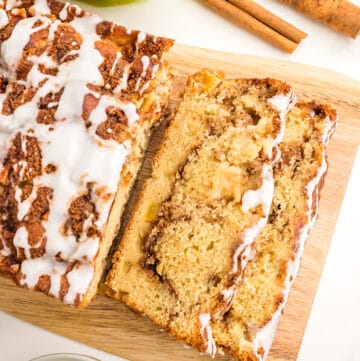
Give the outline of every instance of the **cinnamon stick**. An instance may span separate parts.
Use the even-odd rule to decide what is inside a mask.
[[[232,21],[239,26],[248,30],[252,32],[262,38],[268,41],[275,46],[291,54],[299,44],[289,39],[285,36],[279,33],[243,10],[225,0],[200,0],[216,12],[222,15]]]
[[[246,12],[284,36],[297,43],[301,43],[299,42],[307,36],[307,34],[279,17],[275,15],[258,4],[252,0],[227,0],[231,3]]]
[[[292,6],[297,9],[322,22],[339,32],[354,39],[360,34],[360,7],[357,6],[346,0],[316,0],[318,1],[310,0],[280,0],[285,3]]]

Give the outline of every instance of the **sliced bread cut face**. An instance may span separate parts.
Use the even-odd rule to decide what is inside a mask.
[[[2,1],[0,7],[2,19],[0,29],[1,47],[0,76],[0,270],[12,275],[19,284],[30,289],[41,291],[72,305],[85,306],[96,294],[98,282],[103,272],[106,256],[119,227],[120,218],[132,184],[136,176],[152,128],[157,124],[169,101],[170,83],[162,56],[172,46],[172,40],[157,37],[116,25],[84,11],[77,6],[52,0],[35,1]]]
[[[269,351],[293,281],[296,277],[306,238],[315,220],[318,208],[319,194],[327,168],[326,155],[326,147],[336,125],[336,113],[330,106],[311,103],[298,103],[288,114],[284,139],[280,146],[281,158],[274,168],[275,191],[269,220],[267,225],[255,240],[256,255],[246,270],[247,278],[239,287],[230,310],[225,315],[223,321],[212,324],[214,338],[219,347],[241,361],[256,360],[264,360]]]
[[[236,287],[242,280],[247,262],[252,259],[254,252],[252,245],[254,239],[266,224],[271,204],[274,186],[272,168],[274,161],[278,159],[277,145],[282,140],[286,113],[294,101],[294,95],[290,87],[282,82],[270,79],[250,79],[224,80],[222,74],[204,70],[190,77],[186,86],[183,99],[170,123],[161,146],[154,160],[151,178],[145,183],[132,216],[113,260],[113,266],[107,277],[107,284],[110,295],[127,303],[131,308],[150,317],[153,322],[185,342],[214,355],[216,348],[211,333],[210,321],[221,317],[230,307]]]

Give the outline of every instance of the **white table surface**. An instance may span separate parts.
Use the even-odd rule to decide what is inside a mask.
[[[305,63],[325,67],[348,75],[360,81],[360,38],[355,41],[344,37],[296,12],[275,0],[259,0],[257,1],[310,34],[292,55],[286,54],[239,28],[213,13],[196,0],[148,0],[138,3],[125,5],[118,8],[96,9],[96,12],[106,18],[130,27],[174,38],[180,43],[245,54],[251,54]],[[359,210],[360,198],[360,150],[359,150],[335,232],[300,351],[297,361],[360,361],[360,334],[358,326],[360,322],[360,263],[358,259],[360,252],[360,238],[359,234],[360,214]],[[94,349],[48,332],[0,312],[0,333],[1,361],[27,361],[32,358],[43,354],[59,352],[76,352],[90,355],[105,361],[118,361],[122,359]],[[351,1],[360,6],[360,0]]]

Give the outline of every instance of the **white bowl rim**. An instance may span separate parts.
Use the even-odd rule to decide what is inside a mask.
[[[68,358],[70,359],[71,358],[78,361],[102,361],[98,359],[84,354],[68,353],[52,353],[54,354],[50,354],[42,355],[38,357],[30,359],[29,361],[55,361],[59,358],[64,358],[64,359]]]

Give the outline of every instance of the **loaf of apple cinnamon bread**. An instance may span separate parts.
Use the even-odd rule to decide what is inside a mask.
[[[151,130],[163,113],[169,100],[170,83],[163,57],[172,44],[172,40],[157,37],[116,25],[84,11],[77,6],[53,0],[5,1],[0,4],[0,208],[0,270],[12,275],[20,285],[54,296],[70,304],[84,306],[94,297],[109,248],[117,232],[122,212],[132,184],[136,176]]]

